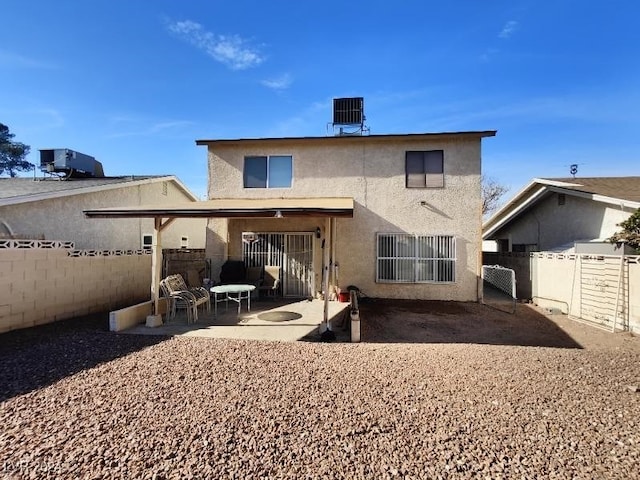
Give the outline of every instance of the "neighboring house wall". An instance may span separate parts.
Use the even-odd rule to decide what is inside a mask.
[[[151,255],[147,254],[85,256],[82,252],[61,248],[2,248],[0,250],[0,333],[7,331],[110,310],[132,305],[150,298],[151,268]],[[74,253],[82,256],[69,256]]]
[[[509,240],[511,245],[535,245],[537,251],[551,250],[571,244],[576,241],[582,240],[605,239],[618,230],[617,224],[628,218],[631,212],[612,205],[567,194],[564,195],[564,205],[559,200],[559,194],[553,192],[506,226],[495,233],[492,237],[497,240]]]
[[[476,301],[478,297],[479,253],[481,241],[480,138],[435,136],[430,139],[407,137],[381,140],[374,137],[311,142],[290,140],[262,143],[258,140],[240,144],[217,144],[209,146],[209,198],[330,197],[354,197],[354,218],[337,218],[336,254],[333,262],[339,262],[339,286],[355,285],[368,295],[376,297]],[[455,284],[418,283],[376,283],[376,232],[456,236],[457,247],[456,280]],[[237,256],[241,249],[240,233],[246,229],[272,231],[314,231],[319,225],[325,234],[325,219],[286,219],[252,221],[210,219],[208,226],[207,255],[217,267],[227,256]],[[293,180],[291,188],[267,189],[243,189],[243,164],[245,155],[277,155],[293,155]],[[444,150],[444,188],[405,188],[405,151]],[[315,264],[316,286],[320,281],[321,265],[319,260]],[[316,242],[316,258],[320,259],[319,243]]]
[[[5,230],[9,230],[17,234],[50,240],[73,241],[77,249],[139,249],[143,247],[142,240],[143,235],[153,233],[153,219],[89,219],[84,216],[83,210],[106,207],[127,205],[132,206],[151,204],[162,205],[185,201],[191,201],[177,185],[169,181],[134,185],[125,184],[118,188],[5,206],[0,207],[0,221]],[[162,233],[162,244],[164,248],[180,248],[182,237],[188,237],[188,248],[205,248],[205,219],[177,219]]]

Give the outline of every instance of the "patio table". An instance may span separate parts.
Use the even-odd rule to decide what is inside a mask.
[[[250,311],[251,293],[256,288],[255,285],[245,284],[230,284],[226,285],[220,285],[209,288],[213,295],[214,309],[214,316],[217,317],[217,304],[220,302],[225,301],[228,309],[228,301],[230,300],[238,304],[238,314],[240,314],[241,308],[241,301],[245,299],[247,300],[247,311]]]

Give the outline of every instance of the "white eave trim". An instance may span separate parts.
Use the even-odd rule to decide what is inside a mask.
[[[485,226],[486,230],[483,229],[482,239],[485,240],[501,227],[507,223],[521,211],[533,204],[543,195],[548,191],[546,186],[541,186],[538,189],[521,203],[511,210],[500,219],[498,219],[503,212],[517,203],[518,195],[510,202],[493,216],[485,225],[489,225],[490,222],[495,221],[488,227]],[[529,184],[521,193],[531,188],[534,184]]]
[[[151,184],[161,182],[174,182],[188,197],[194,201],[200,200],[175,176],[164,176],[162,177],[150,178],[138,180],[120,182],[88,187],[83,187],[59,191],[38,193],[18,196],[0,199],[0,206],[6,206],[46,200],[57,198],[62,198],[76,195],[94,193],[114,189]]]

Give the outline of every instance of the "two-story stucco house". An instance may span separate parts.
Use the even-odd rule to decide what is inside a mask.
[[[289,138],[198,140],[197,144],[208,148],[209,182],[209,204],[216,212],[208,221],[206,250],[215,274],[227,259],[242,260],[249,266],[275,265],[281,267],[281,295],[295,297],[314,296],[324,288],[323,275],[327,276],[330,292],[353,285],[370,297],[478,301],[481,263],[481,140],[495,135],[496,131],[470,131],[465,132]]]

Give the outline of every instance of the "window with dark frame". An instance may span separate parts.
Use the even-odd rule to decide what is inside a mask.
[[[443,150],[433,150],[429,151],[407,151],[405,164],[406,170],[406,188],[440,188],[444,187],[444,159]]]
[[[288,155],[275,155],[271,156],[247,156],[244,160],[243,182],[244,188],[287,188],[291,187],[292,181],[292,156]]]

